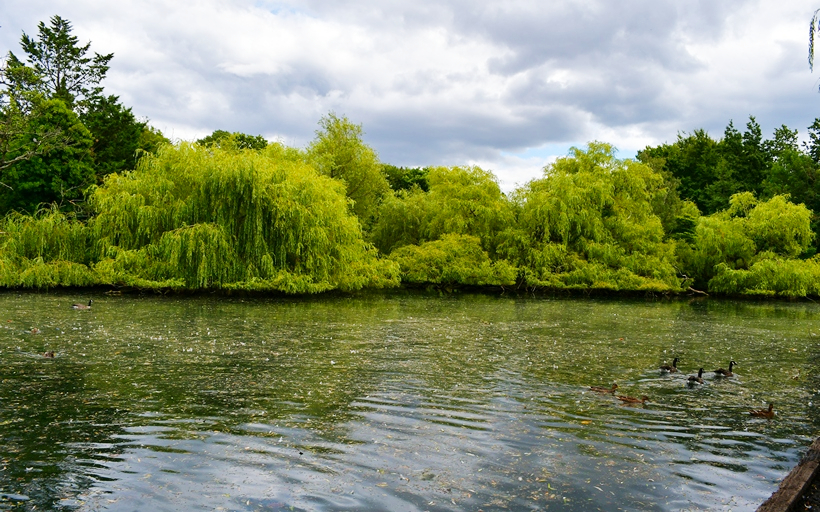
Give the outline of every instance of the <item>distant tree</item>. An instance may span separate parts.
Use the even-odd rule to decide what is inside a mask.
[[[167,144],[171,144],[171,142],[168,138],[164,136],[160,130],[152,126],[147,125],[147,121],[139,137],[138,144],[139,150],[155,154],[160,147]]]
[[[428,177],[430,168],[412,168],[398,167],[388,164],[383,164],[382,170],[390,186],[393,191],[406,190],[411,190],[415,185],[425,192],[429,190],[429,182]]]
[[[261,135],[250,135],[238,132],[231,133],[224,130],[216,130],[211,134],[195,142],[203,146],[214,146],[223,149],[243,149],[262,150],[268,146],[268,141]]]
[[[134,169],[142,135],[148,122],[137,120],[130,109],[123,106],[119,101],[118,96],[96,96],[87,100],[87,108],[83,110],[80,119],[94,136],[93,153],[95,170],[99,182],[110,173]]]
[[[773,138],[763,142],[763,146],[769,160],[776,160],[780,154],[789,151],[799,151],[798,138],[798,130],[792,130],[785,125],[781,125],[781,127],[775,129]]]
[[[678,191],[682,199],[692,201],[707,215],[727,208],[732,195],[746,191],[752,192],[757,196],[763,196],[765,184],[778,150],[796,144],[795,133],[783,126],[775,132],[775,140],[763,141],[760,125],[751,115],[742,134],[730,121],[725,130],[721,140],[713,140],[703,129],[695,130],[691,135],[679,134],[677,142],[656,147],[648,147],[638,153],[638,159],[645,163],[650,163],[660,171],[668,171],[678,182]]]
[[[33,88],[43,93],[46,97],[60,99],[73,109],[78,103],[101,94],[102,88],[99,84],[104,79],[109,67],[108,65],[114,54],[101,55],[96,52],[93,57],[86,56],[90,47],[90,42],[81,47],[76,36],[71,35],[72,27],[70,22],[56,15],[50,19],[50,26],[46,26],[42,21],[38,25],[38,35],[36,39],[24,33],[21,39],[21,44],[29,65],[37,78],[33,80],[29,74],[27,83],[16,83],[18,87]],[[13,69],[26,65],[11,52],[8,53],[9,64]]]
[[[714,180],[714,173],[721,158],[718,141],[711,138],[705,130],[699,129],[690,134],[679,133],[676,143],[653,147],[648,147],[638,153],[638,160],[644,163],[654,162],[653,169],[667,171],[679,182],[678,189],[681,197],[693,201],[703,210],[712,202],[709,194],[708,187]]]
[[[815,164],[820,165],[820,118],[816,118],[812,124],[808,129],[809,135],[809,140],[804,143],[804,148]]]
[[[0,180],[5,186],[0,189],[0,212],[6,213],[9,209],[32,213],[43,203],[56,203],[63,207],[68,207],[74,201],[82,198],[84,189],[94,182],[94,170],[92,166],[92,136],[76,115],[61,100],[51,99],[37,104],[34,113],[25,118],[18,133],[10,139],[5,159],[13,163],[0,171]],[[41,133],[56,142],[44,145],[39,138]],[[26,155],[25,159],[18,159],[22,155]]]
[[[655,195],[664,192],[664,179],[644,163],[616,159],[612,145],[593,141],[586,149],[572,148],[570,156],[560,158],[545,169],[544,178],[531,181],[516,194],[518,209],[516,227],[506,233],[507,239],[498,250],[522,270],[526,283],[556,288],[571,287],[614,289],[642,289],[660,291],[678,290],[680,285],[674,265],[674,243],[666,240],[661,220],[654,212]]]
[[[42,93],[36,90],[33,86],[39,79],[34,69],[12,63],[10,58],[5,58],[0,66],[0,171],[27,160],[65,147],[71,143],[72,136],[63,132],[59,125],[37,122],[33,122],[33,119],[43,115],[50,110],[51,106]],[[0,184],[8,188],[7,184],[0,182]]]
[[[748,191],[731,196],[729,208],[700,219],[692,243],[679,246],[678,255],[682,270],[694,280],[694,285],[701,289],[707,287],[713,291],[730,291],[725,282],[716,289],[711,281],[714,277],[727,271],[747,270],[762,260],[777,260],[782,261],[795,258],[808,249],[814,236],[810,228],[811,212],[803,205],[796,205],[788,201],[785,196],[775,196],[767,201],[759,201]]]
[[[363,131],[361,125],[354,124],[345,116],[340,117],[331,112],[320,120],[315,139],[308,146],[307,153],[310,160],[322,174],[341,181],[345,183],[347,197],[353,201],[352,209],[363,224],[368,225],[376,211],[377,206],[390,188],[386,179],[382,172],[382,166],[375,151],[362,141]]]
[[[134,168],[137,151],[146,122],[138,121],[129,108],[124,107],[116,96],[104,96],[100,83],[105,77],[114,54],[88,56],[90,44],[80,45],[77,37],[73,35],[71,23],[59,16],[52,16],[49,25],[39,23],[37,37],[22,34],[20,43],[25,56],[23,60],[9,51],[1,76],[9,106],[13,101],[24,115],[35,115],[38,111],[32,102],[40,99],[61,101],[71,110],[79,115],[79,119],[91,133],[93,142],[91,163],[100,181],[106,174]],[[54,141],[69,141],[72,136],[51,131]],[[35,140],[42,141],[42,137],[29,137],[28,147],[37,154]],[[56,130],[61,123],[28,123],[32,126],[49,126]],[[83,164],[88,160],[83,156]]]
[[[479,238],[466,235],[444,234],[441,239],[416,245],[408,245],[391,252],[390,259],[399,263],[402,281],[415,284],[466,285],[514,285],[518,271],[506,260],[492,261],[486,252],[482,249]]]
[[[111,175],[89,195],[89,204],[95,213],[88,225],[102,258],[94,267],[108,282],[145,287],[167,287],[277,290],[292,293],[316,293],[333,289],[353,290],[368,286],[380,287],[397,285],[397,264],[378,258],[374,249],[362,239],[359,221],[351,214],[343,183],[318,174],[312,166],[274,147],[261,152],[218,149],[204,150],[189,143],[161,147],[156,155],[144,155],[133,173]]]
[[[438,240],[446,234],[470,235],[479,239],[483,250],[495,259],[499,236],[514,220],[511,203],[500,189],[496,178],[491,172],[475,167],[436,167],[428,169],[429,193],[417,187],[387,196],[378,209],[378,214],[371,231],[371,240],[382,253],[389,253],[400,246]]]
[[[48,110],[45,100],[39,96],[22,104],[13,99],[0,106],[0,172],[18,163],[63,147],[70,142],[70,137],[66,136],[58,126],[45,126],[41,124],[32,124],[32,119],[41,115]],[[0,91],[0,98],[2,98],[2,91]]]

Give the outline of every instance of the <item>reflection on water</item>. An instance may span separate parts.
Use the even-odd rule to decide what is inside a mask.
[[[401,294],[315,299],[157,298],[95,296],[91,311],[73,311],[68,306],[84,296],[0,294],[0,508],[107,510],[528,510],[751,510],[764,501],[818,433],[820,417],[814,404],[820,383],[817,371],[820,309],[814,304],[794,303],[613,301],[473,296],[442,296]],[[611,395],[591,392],[588,386],[609,386],[615,381],[618,394],[650,397],[646,405],[623,404]],[[778,416],[771,421],[749,417],[748,411],[772,401]],[[739,363],[732,378],[716,379],[709,370],[727,366],[731,358]],[[681,373],[661,374],[656,368],[678,356]],[[686,380],[703,365],[706,384],[690,387]]]

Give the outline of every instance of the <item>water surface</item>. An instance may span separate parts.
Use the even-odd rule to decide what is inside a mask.
[[[817,407],[820,308],[814,303],[767,303],[712,301],[628,301],[402,294],[296,299],[183,298],[0,294],[0,508],[50,510],[568,510],[753,510],[770,495],[820,431]],[[717,379],[707,372],[703,386],[688,387],[687,375],[728,365],[731,358],[739,363],[733,378]],[[647,405],[624,405],[612,396],[591,392],[588,386],[609,386],[616,381],[619,394],[650,397]],[[775,403],[775,420],[752,418],[747,410]],[[656,368],[678,356],[682,373],[662,375]],[[91,311],[72,311],[70,303],[95,299]]]

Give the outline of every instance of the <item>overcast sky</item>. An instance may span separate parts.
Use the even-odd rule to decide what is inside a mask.
[[[320,116],[333,111],[363,125],[366,140],[386,163],[407,166],[477,164],[496,173],[505,191],[540,175],[544,165],[573,147],[596,139],[614,144],[625,159],[647,145],[674,141],[678,132],[704,128],[719,138],[730,119],[742,130],[751,114],[757,117],[767,137],[782,123],[804,134],[820,111],[820,69],[812,75],[807,66],[808,23],[820,0],[577,0],[506,0],[502,1],[452,0],[205,0],[170,2],[166,0],[6,0],[0,3],[0,51],[20,55],[20,34],[37,35],[37,23],[57,14],[70,21],[82,44],[91,40],[91,51],[115,54],[104,87],[170,138],[193,140],[219,129],[249,133],[303,148],[313,137]]]

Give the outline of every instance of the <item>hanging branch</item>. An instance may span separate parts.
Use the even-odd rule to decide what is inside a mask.
[[[814,12],[810,22],[809,41],[809,46],[808,61],[810,69],[813,73],[814,57],[814,43],[815,33],[820,31],[820,19],[818,19],[818,14],[820,14],[820,8]]]

